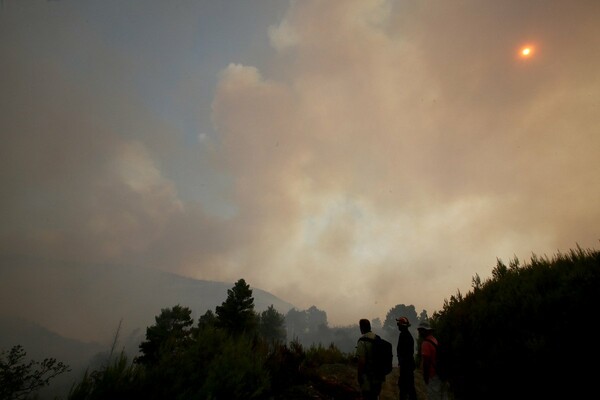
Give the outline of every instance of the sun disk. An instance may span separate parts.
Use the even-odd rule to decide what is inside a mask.
[[[532,56],[534,51],[533,47],[529,46],[527,46],[521,48],[519,53],[522,58],[527,58]]]

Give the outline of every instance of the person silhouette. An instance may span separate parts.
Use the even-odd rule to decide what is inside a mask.
[[[408,329],[411,325],[406,317],[401,317],[396,319],[399,332],[397,348],[397,355],[399,371],[398,385],[399,391],[399,400],[417,400],[414,377],[415,364],[414,355],[415,345],[414,339],[411,333]]]

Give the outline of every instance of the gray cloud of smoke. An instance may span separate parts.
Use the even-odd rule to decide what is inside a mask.
[[[466,292],[475,273],[487,278],[498,259],[553,254],[576,246],[596,247],[600,236],[598,161],[600,114],[600,3],[593,1],[460,1],[354,1],[339,2],[293,1],[282,17],[256,29],[263,33],[255,53],[245,49],[222,65],[213,87],[188,59],[203,36],[192,11],[208,12],[206,8],[129,2],[126,17],[146,11],[149,16],[132,18],[129,28],[110,33],[97,20],[87,21],[86,12],[103,8],[96,1],[81,9],[68,2],[34,3],[24,8],[8,2],[0,16],[0,114],[1,252],[32,254],[59,259],[141,265],[169,270],[197,278],[232,281],[241,278],[303,308],[315,305],[327,312],[331,324],[353,323],[362,317],[382,317],[395,304],[411,304],[431,312],[458,290]],[[202,141],[190,141],[172,109],[184,110],[207,127],[202,110],[211,103],[211,132],[197,132]],[[519,59],[518,48],[526,43],[534,46],[533,58]],[[233,38],[243,14],[229,21]],[[228,48],[226,35],[210,46]],[[213,50],[203,46],[200,58],[210,58]],[[114,6],[103,9],[108,16],[120,15]]]

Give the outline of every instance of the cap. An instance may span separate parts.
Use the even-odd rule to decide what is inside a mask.
[[[420,329],[425,330],[432,330],[431,326],[430,326],[428,321],[421,321],[418,327],[419,331]]]
[[[396,319],[398,325],[410,327],[411,325],[406,317],[401,317]]]

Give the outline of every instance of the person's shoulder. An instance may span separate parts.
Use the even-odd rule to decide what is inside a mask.
[[[435,336],[431,335],[430,335],[425,338],[426,340],[431,342],[437,346],[439,344],[437,338]]]
[[[434,349],[437,349],[438,343],[436,338],[432,336],[427,336],[422,340],[421,344],[421,348],[428,351],[434,351]]]
[[[377,336],[375,333],[371,332],[367,332],[367,333],[361,335],[358,340],[359,343],[363,342],[367,342],[370,343],[375,340]]]

